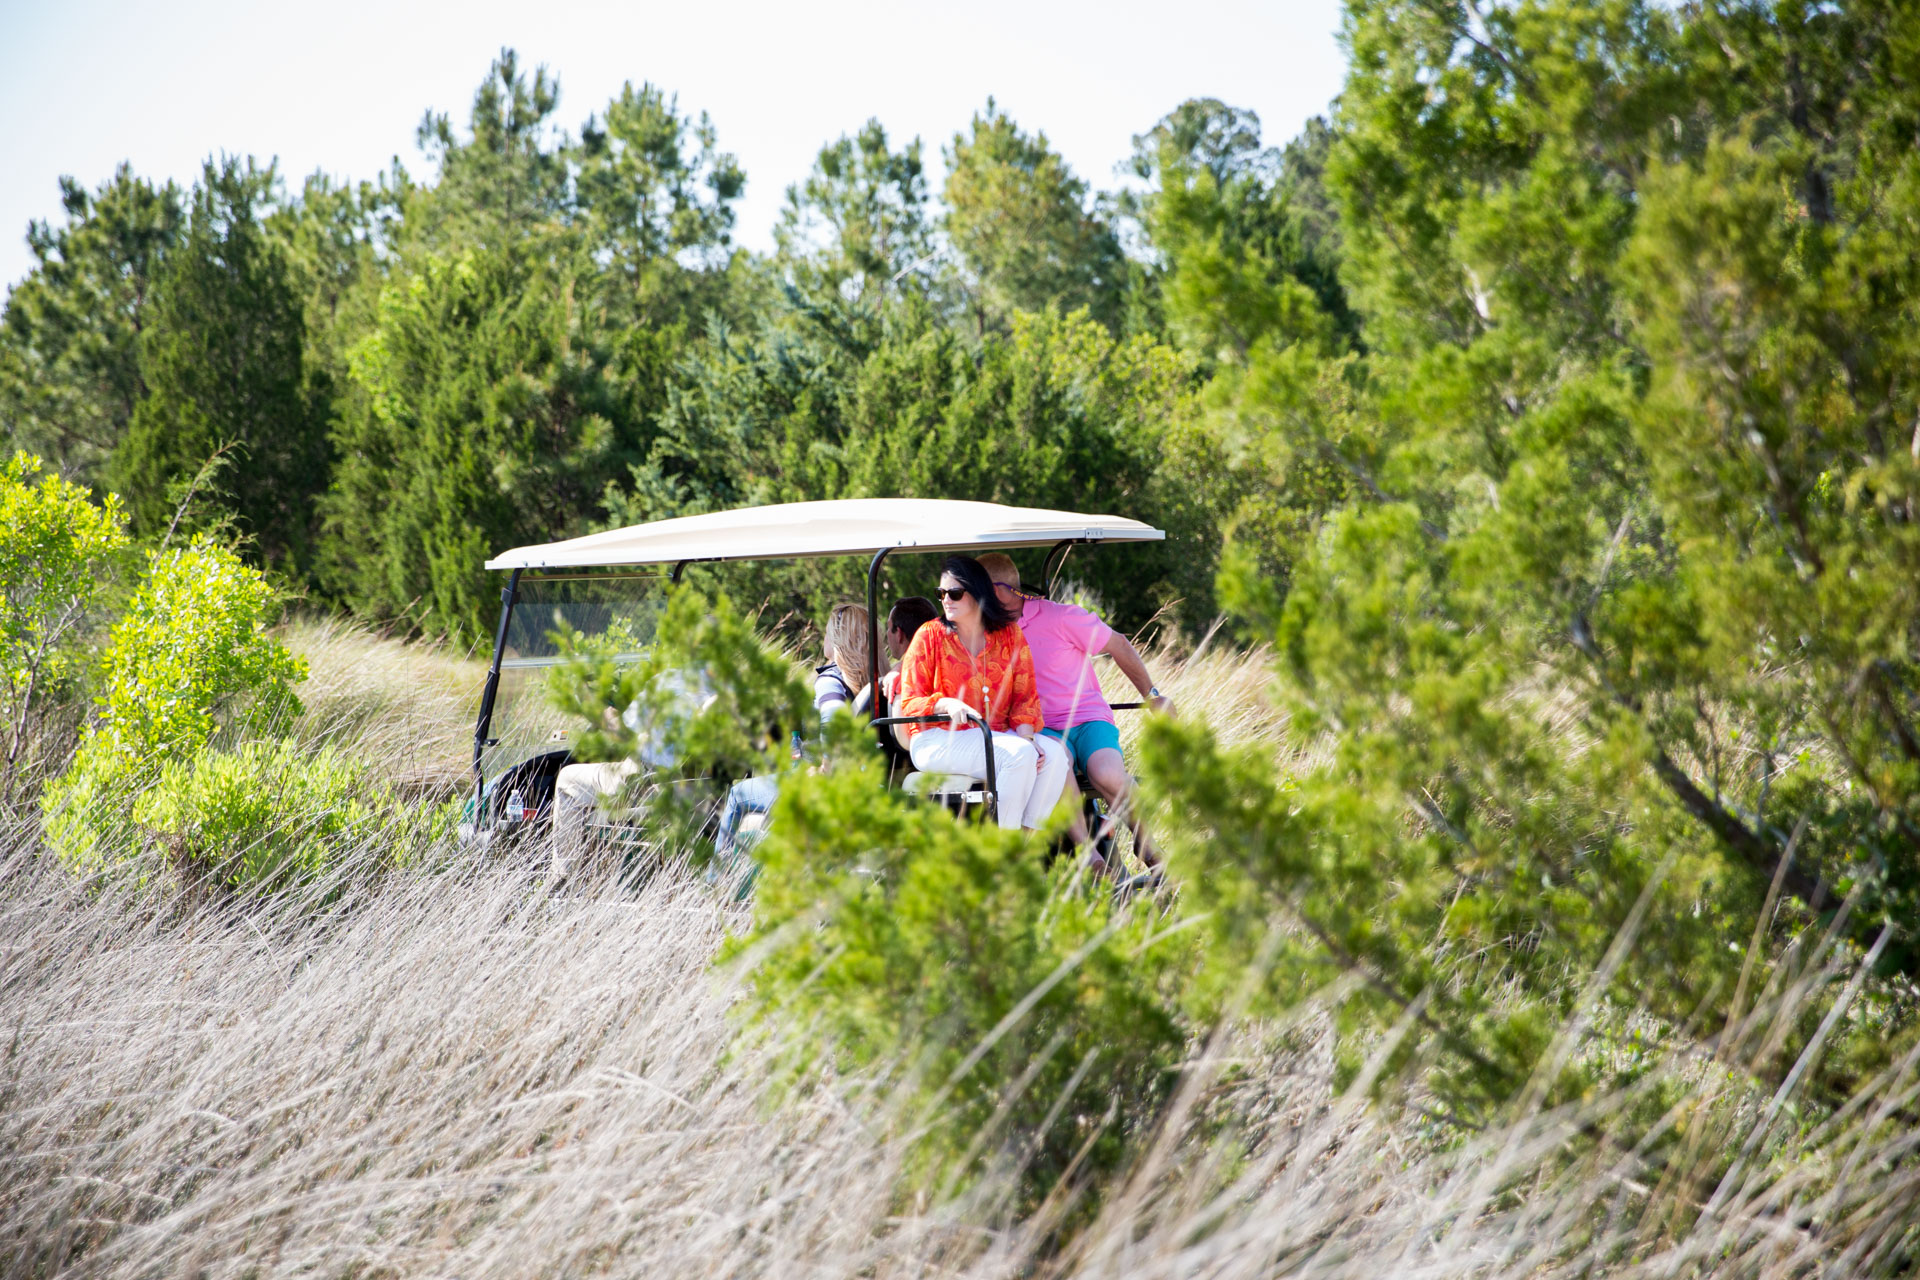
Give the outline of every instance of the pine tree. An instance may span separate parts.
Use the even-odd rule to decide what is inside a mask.
[[[352,378],[359,390],[335,431],[338,460],[326,504],[330,553],[325,575],[330,588],[365,616],[407,619],[428,630],[468,640],[487,631],[492,593],[479,567],[492,553],[512,545],[584,532],[606,479],[624,459],[619,385],[588,341],[572,275],[547,268],[530,249],[469,251],[450,261],[429,260],[386,287],[377,326],[350,354]]]
[[[1181,845],[1194,904],[1212,912],[1220,983],[1238,982],[1267,920],[1293,919],[1268,990],[1287,1002],[1341,968],[1361,982],[1349,1023],[1407,1027],[1398,1062],[1434,1061],[1428,1084],[1467,1120],[1524,1096],[1576,1096],[1597,1066],[1587,1040],[1614,1001],[1709,1038],[1772,1086],[1810,1045],[1814,1026],[1742,1047],[1739,1027],[1755,993],[1830,959],[1913,975],[1912,905],[1920,891],[1920,537],[1914,517],[1920,460],[1909,446],[1920,367],[1911,321],[1920,284],[1902,229],[1920,214],[1920,157],[1912,147],[1913,42],[1900,5],[1666,7],[1552,0],[1495,6],[1374,0],[1351,8],[1352,67],[1327,168],[1365,351],[1337,353],[1287,331],[1231,385],[1234,423],[1262,424],[1286,455],[1327,457],[1348,479],[1345,502],[1293,541],[1290,579],[1261,575],[1243,542],[1222,593],[1278,651],[1297,747],[1325,743],[1332,758],[1280,784],[1270,759],[1217,751],[1192,726],[1158,725],[1149,766],[1189,819]],[[1874,985],[1804,1084],[1829,1101],[1914,1031],[1896,984]],[[1242,311],[1225,289],[1214,296],[1223,332]]]
[[[956,134],[946,153],[945,231],[977,281],[979,318],[1003,324],[1013,311],[1056,307],[1064,312],[1086,307],[1098,321],[1117,324],[1126,274],[1120,246],[1111,228],[1089,208],[1088,187],[1050,147],[1044,133],[1027,135],[990,99],[967,133]]]
[[[260,561],[302,576],[313,561],[314,497],[324,489],[328,467],[323,387],[316,386],[305,363],[303,307],[294,287],[285,250],[263,225],[262,214],[271,199],[275,171],[226,158],[207,164],[192,194],[188,230],[161,277],[141,345],[141,369],[148,389],[112,462],[117,487],[125,498],[135,532],[154,537],[170,528],[179,488],[221,447],[232,445],[239,458],[223,479],[226,499]]]
[[[807,179],[788,188],[775,235],[780,260],[804,292],[837,294],[854,303],[878,304],[887,285],[917,287],[932,248],[927,208],[928,195],[918,138],[898,152],[890,150],[886,132],[877,120],[869,120],[855,136],[844,136],[822,148]]]
[[[469,113],[467,137],[460,137],[446,113],[426,112],[416,132],[416,143],[438,170],[438,182],[415,189],[400,230],[405,244],[434,253],[472,246],[498,247],[518,241],[539,230],[553,230],[564,223],[568,209],[570,181],[566,136],[550,123],[560,99],[559,82],[541,65],[529,80],[514,49],[503,49],[477,90]]]
[[[734,264],[729,242],[732,208],[744,181],[704,117],[690,118],[658,88],[625,86],[603,114],[588,118],[578,145],[550,126],[559,90],[542,68],[528,79],[511,49],[502,53],[475,97],[468,136],[459,136],[445,117],[430,117],[421,134],[440,170],[437,185],[406,192],[373,319],[347,353],[349,372],[332,435],[339,458],[326,501],[326,587],[361,613],[467,639],[488,632],[496,605],[481,565],[497,549],[585,532],[600,517],[608,485],[642,459],[657,435],[671,371],[697,315],[724,302]]]
[[[35,261],[29,275],[9,292],[0,333],[0,422],[9,452],[20,448],[41,457],[64,477],[88,486],[101,482],[108,459],[124,438],[145,388],[139,365],[139,337],[149,323],[155,282],[182,231],[181,193],[172,184],[157,186],[135,176],[125,164],[91,196],[69,177],[61,180],[64,226],[33,222],[26,236]]]
[[[588,119],[570,159],[576,169],[574,218],[596,257],[608,265],[598,275],[598,292],[613,321],[646,325],[670,325],[721,303],[732,248],[733,204],[744,190],[745,177],[733,155],[719,150],[716,132],[705,112],[694,118],[679,112],[677,99],[646,83],[637,90],[628,82],[600,115]]]

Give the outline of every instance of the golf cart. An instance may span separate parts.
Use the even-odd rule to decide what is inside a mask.
[[[1075,545],[1163,540],[1164,532],[1131,519],[960,500],[875,498],[781,504],[667,519],[558,542],[515,548],[486,562],[487,570],[507,572],[492,657],[482,693],[474,741],[474,797],[467,834],[484,840],[505,832],[532,830],[551,820],[555,780],[571,759],[571,724],[549,706],[544,687],[548,672],[566,662],[556,638],[564,629],[610,643],[625,661],[637,661],[653,637],[665,587],[678,582],[689,564],[855,556],[867,559],[866,592],[875,732],[883,749],[899,757],[891,726],[906,722],[889,714],[879,691],[881,643],[880,575],[889,556],[1049,547],[1041,580],[1043,594],[1050,596]],[[973,782],[956,799],[994,804],[992,776],[983,788]],[[953,790],[922,786],[921,791],[954,801]]]

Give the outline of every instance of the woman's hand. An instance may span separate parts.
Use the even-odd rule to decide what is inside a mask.
[[[1031,725],[1025,724],[1015,725],[1014,732],[1025,741],[1036,743],[1035,759],[1036,763],[1036,776],[1045,770],[1045,757],[1042,751],[1037,746],[1037,732]]]
[[[937,701],[934,708],[935,712],[949,717],[952,729],[957,731],[966,728],[973,713],[972,708],[962,700],[954,697],[944,697]]]

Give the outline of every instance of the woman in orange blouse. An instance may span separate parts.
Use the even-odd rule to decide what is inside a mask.
[[[993,733],[999,822],[1003,828],[1035,828],[1054,809],[1066,782],[1071,761],[1061,742],[1037,735],[1044,722],[1036,689],[1031,654],[1015,616],[999,603],[986,570],[972,557],[955,555],[943,561],[939,595],[945,621],[928,621],[916,632],[901,663],[898,715],[947,715],[951,724],[910,726],[910,756],[916,769],[985,778],[985,736],[966,719],[970,711],[984,714]]]

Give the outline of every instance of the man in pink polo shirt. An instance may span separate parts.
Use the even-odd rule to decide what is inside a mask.
[[[1134,832],[1136,853],[1150,868],[1159,866],[1159,857],[1131,809],[1132,794],[1114,715],[1099,686],[1092,660],[1101,653],[1110,656],[1153,708],[1170,712],[1171,705],[1155,685],[1134,645],[1086,609],[1022,594],[1018,569],[1005,553],[989,553],[978,558],[994,583],[1000,603],[1019,614],[1021,628],[1031,651],[1046,734],[1065,741],[1076,765],[1107,804],[1110,813],[1125,818]],[[1076,814],[1073,838],[1084,843],[1088,835]]]

